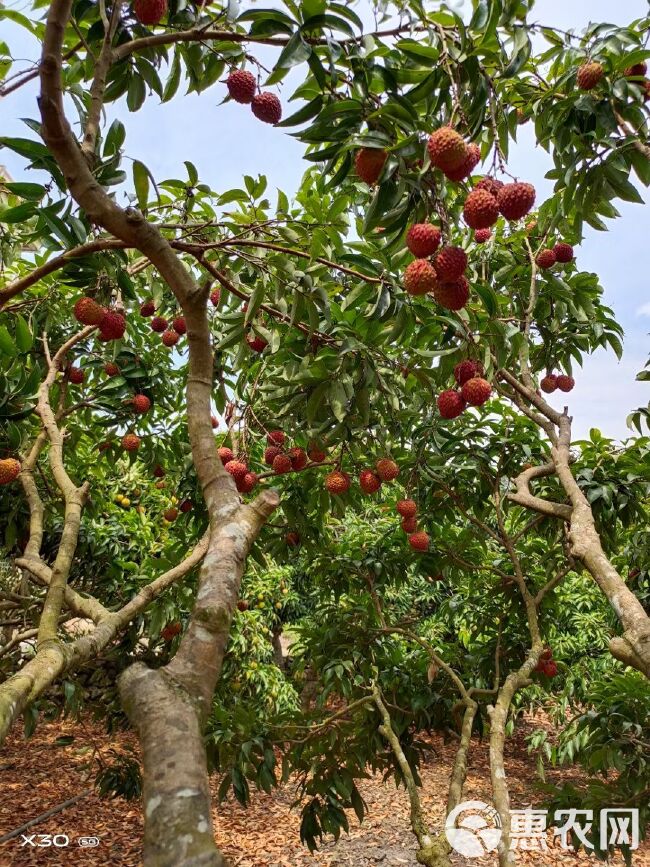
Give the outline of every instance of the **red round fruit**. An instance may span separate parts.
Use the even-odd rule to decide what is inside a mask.
[[[0,459],[0,485],[7,485],[14,481],[18,476],[21,470],[21,464],[17,459],[11,458]]]
[[[161,633],[161,637],[166,641],[170,641],[181,632],[181,624],[178,622],[173,622],[175,623],[168,624],[162,629]]]
[[[159,333],[163,333],[167,329],[168,325],[168,321],[163,317],[154,317],[151,321],[151,328],[153,332]]]
[[[417,512],[417,504],[411,499],[405,499],[397,501],[396,505],[396,510],[403,518],[413,518]]]
[[[473,406],[481,406],[489,399],[492,391],[490,384],[484,379],[480,377],[473,377],[465,382],[461,390],[462,396],[466,403]]]
[[[212,429],[216,429],[219,425],[219,421],[215,415],[211,414],[210,420]]]
[[[275,94],[269,92],[265,92],[254,96],[251,102],[251,108],[254,115],[263,122],[275,125],[281,120],[282,114],[282,108],[280,100]]]
[[[540,656],[540,661],[550,661],[553,656],[553,650],[549,647],[545,647]]]
[[[234,459],[234,455],[231,449],[224,446],[220,446],[217,451],[222,464],[226,464]]]
[[[257,353],[261,353],[267,347],[268,343],[264,338],[260,336],[256,336],[252,337],[248,336],[247,339],[247,343],[250,348]]]
[[[67,377],[70,383],[75,384],[82,384],[85,379],[85,373],[80,367],[74,366],[70,366],[67,370]]]
[[[392,459],[384,458],[376,461],[375,468],[377,474],[382,482],[390,482],[399,476],[399,467]]]
[[[152,316],[155,312],[155,304],[153,300],[149,300],[142,303],[140,307],[140,313],[143,317],[147,318]]]
[[[405,288],[408,294],[418,296],[426,294],[434,290],[437,283],[437,277],[435,269],[427,259],[417,259],[410,263],[405,270],[403,280]]]
[[[192,501],[188,499],[184,499],[180,504],[179,509],[181,513],[185,514],[191,511],[193,507]]]
[[[599,62],[591,61],[580,66],[577,72],[576,81],[578,88],[585,91],[588,91],[596,87],[603,77],[604,73],[604,68]]]
[[[181,336],[174,330],[170,329],[164,332],[161,336],[161,341],[166,347],[170,348],[177,344]]]
[[[246,464],[238,460],[234,459],[229,461],[224,465],[226,470],[236,480],[243,479],[248,472],[248,468]]]
[[[480,362],[469,359],[465,359],[457,364],[454,368],[454,377],[457,383],[461,386],[470,379],[483,373],[483,367]]]
[[[355,154],[355,169],[356,173],[360,179],[370,186],[376,183],[381,174],[388,155],[386,151],[380,149],[368,148],[362,148]]]
[[[459,247],[449,246],[441,249],[436,256],[434,261],[435,271],[440,282],[452,282],[459,279],[464,273],[467,267],[468,261],[467,255],[463,249]]]
[[[555,661],[549,660],[544,663],[544,667],[543,672],[546,676],[551,677],[557,676],[558,672],[558,667]]]
[[[219,305],[221,293],[218,287],[211,292],[209,297],[212,304],[215,308]]]
[[[163,478],[166,474],[166,472],[164,468],[160,465],[156,465],[153,470],[153,476],[157,478]]]
[[[474,188],[475,190],[480,189],[485,190],[498,199],[499,192],[504,186],[503,182],[495,178],[489,176],[485,176],[476,183]]]
[[[456,311],[465,307],[469,299],[470,293],[468,280],[462,275],[458,280],[437,284],[433,291],[433,296],[436,302],[444,308]]]
[[[469,150],[461,135],[450,127],[446,126],[434,131],[429,138],[427,146],[431,164],[443,171],[452,171],[461,167],[469,155]]]
[[[133,397],[132,401],[132,405],[135,412],[140,413],[144,413],[148,412],[151,406],[151,401],[146,395],[138,394]]]
[[[543,249],[537,256],[535,260],[538,267],[543,270],[551,268],[556,262],[556,256],[553,249]]]
[[[164,16],[167,10],[167,0],[134,0],[133,7],[134,14],[140,23],[146,26],[150,26],[158,24]]]
[[[485,243],[492,237],[492,231],[488,228],[483,229],[477,229],[474,234],[474,238],[476,242],[480,244]]]
[[[339,471],[334,471],[326,476],[325,481],[325,485],[329,493],[336,495],[339,495],[347,492],[350,487],[350,478],[347,473]]]
[[[413,533],[417,531],[417,519],[414,515],[409,517],[404,517],[401,522],[401,528],[404,532],[409,534]]]
[[[468,155],[465,160],[458,168],[445,170],[444,173],[447,178],[455,182],[459,182],[469,177],[480,160],[480,148],[474,144],[468,145]]]
[[[264,461],[267,466],[272,466],[275,458],[282,453],[281,449],[276,446],[270,446],[265,449],[264,456]]]
[[[465,401],[459,392],[451,389],[440,393],[437,399],[437,407],[442,418],[449,419],[455,418],[461,414],[465,408]]]
[[[273,470],[276,474],[284,474],[292,471],[293,468],[291,460],[289,456],[281,453],[274,458],[272,466]]]
[[[100,338],[106,341],[121,339],[124,335],[126,328],[126,320],[123,315],[113,310],[105,309],[99,326],[100,332]]]
[[[288,450],[288,456],[291,462],[292,468],[295,472],[301,470],[308,464],[308,458],[304,449],[298,447],[294,447]]]
[[[557,262],[562,263],[567,263],[572,261],[574,257],[574,252],[573,248],[570,244],[563,242],[559,242],[554,246],[553,250]]]
[[[441,238],[441,231],[436,227],[429,223],[413,224],[408,231],[406,237],[406,245],[410,252],[419,259],[423,259],[434,254],[439,246]]]
[[[138,450],[141,442],[139,437],[134,434],[127,434],[122,438],[121,442],[123,449],[128,452],[134,452]]]
[[[226,84],[230,97],[235,101],[241,104],[250,104],[255,96],[257,86],[255,77],[251,72],[244,70],[235,70],[230,74],[226,80]]]
[[[237,490],[241,493],[250,493],[254,489],[258,482],[258,478],[256,474],[252,472],[247,472],[243,478],[237,481]]]
[[[267,443],[270,445],[279,446],[283,446],[285,442],[286,438],[285,433],[280,430],[275,430],[267,433]]]
[[[293,531],[287,533],[285,537],[286,544],[291,547],[297,547],[300,543],[300,537],[298,533]]]
[[[624,77],[636,77],[645,76],[647,71],[647,63],[642,61],[631,66],[625,69],[623,73]]]
[[[529,213],[535,201],[535,190],[534,186],[528,183],[523,183],[518,182],[514,183],[506,184],[498,191],[497,199],[500,212],[507,220],[517,220]]]
[[[568,375],[561,374],[557,376],[557,387],[563,392],[570,392],[573,388],[575,384],[574,378]]]
[[[163,514],[164,519],[170,523],[175,521],[178,517],[179,512],[177,508],[171,507],[166,510]]]
[[[486,229],[493,225],[497,222],[499,215],[499,209],[497,200],[491,193],[484,189],[474,189],[467,197],[464,204],[463,215],[468,226],[473,229]]]
[[[409,536],[408,541],[411,548],[415,551],[420,552],[424,552],[428,551],[430,540],[430,538],[427,533],[420,531]]]
[[[549,394],[554,392],[557,388],[557,376],[554,374],[548,374],[540,380],[540,387],[542,391]]]
[[[116,376],[120,374],[120,369],[118,365],[114,362],[106,362],[104,365],[104,370],[108,377],[112,377]]]
[[[74,304],[73,313],[78,322],[87,326],[96,326],[101,323],[105,310],[103,307],[91,298],[87,297],[82,297]]]
[[[172,323],[172,327],[175,332],[180,335],[186,334],[187,328],[186,324],[185,317],[181,316],[175,318]]]
[[[311,442],[313,443],[309,443],[308,450],[308,456],[310,460],[314,463],[319,463],[323,462],[327,458],[327,454],[319,444],[315,442]]]
[[[362,492],[366,494],[374,494],[380,489],[382,482],[378,475],[371,470],[365,469],[361,471],[359,478],[359,482]]]
[[[248,610],[249,608],[249,604],[247,600],[243,599],[242,599],[237,602],[237,607],[240,612],[243,612]]]

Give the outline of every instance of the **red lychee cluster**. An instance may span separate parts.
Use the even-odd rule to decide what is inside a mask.
[[[253,74],[245,70],[234,70],[225,81],[229,95],[233,100],[241,104],[250,104],[253,115],[264,122],[275,125],[280,122],[282,115],[282,108],[281,103],[277,96],[270,92],[257,93],[257,83]]]
[[[575,384],[574,378],[569,375],[561,374],[548,373],[540,380],[540,386],[541,390],[548,394],[555,392],[558,389],[563,392],[570,392],[573,388]]]
[[[468,405],[473,406],[481,406],[490,398],[492,389],[488,381],[483,378],[483,368],[480,362],[469,359],[465,359],[454,367],[454,377],[457,385],[461,390],[449,389],[440,393],[437,400],[438,409],[442,418],[451,419],[458,417]]]
[[[84,296],[75,303],[73,310],[73,314],[77,321],[86,326],[99,326],[99,339],[103,341],[122,339],[126,329],[126,319],[122,314],[110,308],[104,307],[91,298]]]
[[[417,530],[417,505],[413,499],[402,499],[396,502],[396,510],[402,518],[401,525],[401,529],[408,534],[408,541],[411,548],[416,551],[420,552],[424,552],[428,551],[429,545],[429,537],[426,533]]]
[[[557,664],[553,659],[553,653],[551,647],[546,647],[542,652],[539,660],[534,670],[535,672],[543,674],[548,677],[555,677],[558,673],[558,668]]]
[[[428,139],[427,148],[430,160],[433,166],[439,169],[452,181],[461,181],[468,177],[480,160],[480,150],[477,146],[472,144],[468,146],[461,135],[449,126],[438,128]]]
[[[243,493],[250,493],[256,486],[258,482],[258,478],[257,474],[251,471],[245,461],[235,458],[232,450],[226,447],[222,447],[218,449],[219,456],[226,470],[233,477],[238,492]]]

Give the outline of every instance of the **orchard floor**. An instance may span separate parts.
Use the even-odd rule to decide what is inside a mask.
[[[214,810],[217,841],[236,867],[416,867],[413,838],[408,825],[408,805],[404,790],[375,778],[364,782],[360,788],[369,807],[369,815],[361,827],[351,814],[350,833],[335,843],[327,843],[313,857],[298,844],[299,814],[291,809],[292,791],[288,788],[270,795],[256,794],[248,811],[231,801]],[[93,775],[88,770],[96,750],[109,759],[109,749],[133,742],[129,733],[108,737],[99,726],[85,720],[82,725],[68,721],[40,725],[31,741],[25,742],[17,729],[0,755],[0,837],[49,809],[88,790]],[[141,864],[140,849],[142,826],[139,804],[116,799],[100,799],[95,792],[29,829],[26,834],[66,834],[71,842],[66,848],[21,846],[22,837],[0,844],[0,867],[39,867],[53,864],[122,867],[136,867]],[[453,759],[453,745],[434,737],[431,742],[435,751],[423,769],[422,803],[432,825],[439,826],[443,816],[448,775]],[[530,722],[521,726],[516,737],[507,743],[507,764],[513,808],[521,809],[540,802],[535,789],[535,761],[526,751],[524,736],[533,727]],[[592,857],[554,848],[544,853],[517,853],[521,867],[597,867],[601,862]],[[486,742],[474,742],[465,795],[466,799],[490,800]],[[491,855],[480,859],[455,858],[456,867],[493,867],[497,860]],[[635,852],[634,867],[650,867],[650,846]],[[82,849],[77,842],[80,836],[96,836],[100,842],[96,848]],[[74,736],[72,742],[61,745],[54,743],[63,736]],[[565,769],[560,774],[565,781],[569,775]]]

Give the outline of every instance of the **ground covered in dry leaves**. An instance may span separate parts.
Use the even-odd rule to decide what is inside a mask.
[[[269,795],[258,793],[247,810],[233,801],[214,808],[217,842],[237,867],[416,867],[414,840],[408,825],[408,802],[403,790],[374,777],[359,786],[370,810],[362,826],[350,814],[350,833],[311,856],[299,843],[299,814],[290,808],[294,797],[290,787]],[[0,754],[0,838],[49,809],[90,789],[96,768],[93,758],[97,750],[108,758],[110,749],[134,742],[129,733],[107,736],[101,727],[86,720],[81,725],[67,720],[41,725],[27,743],[17,728]],[[124,867],[141,865],[140,844],[143,829],[139,804],[116,799],[101,799],[93,790],[87,796],[31,828],[25,834],[66,834],[71,842],[66,848],[21,846],[21,837],[0,844],[0,867],[22,867],[53,864]],[[431,741],[434,751],[423,770],[422,802],[433,828],[442,823],[454,746],[434,737]],[[507,746],[507,764],[513,808],[520,809],[541,803],[535,788],[534,758],[528,755],[523,737],[533,724],[525,723]],[[474,741],[464,798],[490,801],[486,742]],[[547,853],[517,853],[522,867],[598,867],[597,859],[551,847]],[[470,861],[457,856],[457,867],[492,867],[497,861],[492,855]],[[634,867],[650,867],[650,848],[646,846],[635,854]],[[96,848],[82,849],[77,842],[81,836],[96,836],[101,841]]]

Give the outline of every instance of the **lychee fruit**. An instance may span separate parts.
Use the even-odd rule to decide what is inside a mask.
[[[557,387],[563,392],[570,392],[573,388],[575,384],[574,378],[568,375],[562,374],[557,376]]]
[[[17,459],[11,458],[0,459],[0,485],[7,485],[14,481],[18,476],[21,470],[21,464]]]
[[[273,470],[276,474],[284,474],[292,471],[293,468],[291,460],[289,456],[281,453],[274,458],[272,466]]]
[[[250,493],[254,489],[257,484],[258,480],[257,474],[251,472],[247,472],[244,477],[236,481],[237,490],[241,493]]]
[[[579,89],[588,91],[596,87],[603,77],[604,73],[604,69],[602,65],[595,61],[591,61],[580,66],[577,72],[576,82]]]
[[[406,245],[410,252],[418,258],[423,259],[434,254],[440,245],[441,235],[441,231],[436,227],[429,223],[413,224],[408,231],[406,237]]]
[[[255,76],[251,72],[243,70],[235,70],[230,74],[226,80],[226,84],[230,97],[235,101],[241,104],[250,104],[255,96],[257,88]]]
[[[548,394],[553,393],[557,388],[557,376],[554,374],[548,374],[542,378],[540,382],[540,387],[542,391]]]
[[[340,495],[347,492],[350,487],[350,478],[347,473],[339,471],[334,471],[325,477],[325,486],[329,493],[336,495]]]
[[[475,190],[480,189],[485,190],[498,199],[499,192],[504,186],[503,182],[490,176],[485,176],[476,183],[474,188]]]
[[[465,359],[454,366],[454,377],[457,383],[461,386],[472,377],[478,376],[483,373],[483,367],[480,362],[470,359]]]
[[[124,335],[126,328],[126,320],[124,316],[116,311],[106,309],[103,314],[102,319],[99,325],[100,333],[100,337],[106,341],[121,339]]]
[[[171,507],[164,511],[163,516],[165,520],[171,523],[175,521],[178,517],[179,512],[177,508]]]
[[[286,438],[285,433],[280,430],[274,430],[267,433],[267,441],[268,445],[279,446],[283,446],[285,442]]]
[[[112,377],[116,376],[120,374],[120,369],[118,365],[114,362],[106,362],[104,365],[104,370],[108,377]]]
[[[168,329],[162,333],[161,338],[162,343],[167,347],[171,348],[179,342],[180,336],[176,331],[172,329]]]
[[[160,480],[155,483],[155,488],[159,490],[162,490],[166,488],[166,484],[167,484],[164,480]]]
[[[427,146],[430,160],[433,166],[443,171],[452,171],[459,168],[465,161],[469,155],[467,146],[461,135],[450,127],[446,126],[434,131],[429,138]]]
[[[82,384],[85,379],[85,372],[79,367],[75,366],[71,366],[67,368],[67,377],[69,382],[73,384]]]
[[[74,316],[79,323],[89,326],[95,326],[100,324],[104,315],[105,309],[99,304],[91,298],[87,297],[83,297],[78,299],[74,306],[73,311]]]
[[[327,458],[327,454],[324,450],[319,444],[315,442],[311,442],[308,446],[308,456],[310,460],[314,463],[319,463],[323,462]]]
[[[133,410],[137,413],[143,414],[148,412],[151,407],[151,401],[146,395],[138,394],[133,397],[132,402]]]
[[[451,419],[458,417],[463,411],[466,405],[465,401],[459,391],[449,389],[440,393],[437,399],[437,407],[442,418]]]
[[[409,516],[402,519],[400,526],[403,531],[408,534],[416,532],[417,528],[417,518],[414,516]]]
[[[461,389],[462,396],[466,403],[473,406],[481,406],[489,399],[492,389],[489,382],[483,378],[475,376],[465,382]]]
[[[288,450],[288,456],[291,462],[292,468],[295,472],[301,470],[308,464],[308,458],[304,449],[298,447],[294,447]]]
[[[535,260],[538,267],[543,270],[551,268],[556,262],[556,256],[554,250],[549,248],[540,251]]]
[[[134,14],[140,23],[146,26],[157,25],[163,18],[167,10],[167,0],[134,0],[133,7]]]
[[[375,494],[380,488],[382,482],[378,475],[371,470],[365,469],[361,471],[359,478],[359,482],[362,492],[366,494]]]
[[[470,295],[469,284],[466,277],[462,276],[454,281],[437,284],[433,291],[433,296],[436,302],[444,308],[456,311],[461,309],[466,306]]]
[[[157,333],[163,333],[167,329],[168,325],[168,321],[163,317],[155,316],[151,321],[151,330]]]
[[[492,236],[491,229],[487,228],[482,229],[477,229],[474,234],[474,238],[477,243],[482,244],[487,242]]]
[[[270,92],[264,92],[253,97],[251,104],[251,108],[253,113],[257,118],[266,123],[275,125],[281,120],[282,114],[282,107],[279,98],[274,94]]]
[[[185,514],[190,512],[193,508],[193,504],[191,500],[185,498],[180,504],[179,509],[181,513]]]
[[[421,530],[420,532],[416,532],[409,536],[408,541],[411,548],[415,551],[420,552],[424,552],[428,551],[430,540],[430,536]]]
[[[218,418],[213,414],[211,414],[210,418],[212,430],[218,428],[219,424]]]
[[[184,316],[179,316],[174,319],[172,323],[172,327],[175,332],[180,335],[186,334],[187,330],[186,322]]]
[[[234,455],[231,449],[224,446],[220,446],[217,451],[222,464],[226,464],[234,459]]]
[[[297,547],[300,543],[300,537],[297,532],[291,531],[286,534],[285,539],[287,545],[291,547]]]
[[[459,182],[469,177],[480,160],[480,148],[474,144],[468,145],[468,154],[464,162],[457,168],[444,171],[445,176],[450,180],[455,182]]]
[[[411,518],[415,516],[417,512],[417,504],[411,499],[398,500],[396,504],[396,510],[403,518]]]
[[[356,173],[360,179],[370,186],[376,183],[381,174],[388,155],[385,150],[370,148],[362,148],[355,154],[355,169]]]
[[[154,468],[152,473],[154,477],[158,478],[162,478],[166,475],[166,471],[165,470],[162,466],[158,464]]]
[[[141,442],[139,437],[134,434],[127,434],[122,437],[121,443],[124,450],[128,452],[134,452],[138,450]]]
[[[211,292],[209,297],[212,304],[215,308],[219,305],[221,293],[218,287]]]
[[[463,276],[468,264],[468,260],[467,255],[462,248],[453,246],[448,246],[441,249],[437,254],[434,261],[435,271],[440,282],[452,282]]]
[[[270,446],[265,449],[264,455],[264,461],[267,466],[272,466],[275,458],[282,453],[281,449],[276,446]]]
[[[267,347],[268,343],[264,338],[260,336],[256,336],[252,337],[248,336],[247,339],[247,343],[251,350],[255,352],[260,353]]]
[[[240,612],[244,612],[248,610],[249,609],[249,605],[248,601],[244,599],[240,599],[237,603],[237,607]]]
[[[425,259],[416,259],[407,266],[404,273],[403,283],[408,294],[418,296],[426,294],[434,289],[437,283],[437,278],[436,271],[429,261]]]
[[[147,300],[141,304],[140,309],[140,313],[143,317],[147,318],[152,316],[155,312],[155,303],[151,300]]]
[[[382,482],[390,482],[399,476],[399,467],[392,459],[384,458],[376,461],[375,468],[377,474]]]
[[[491,193],[484,189],[474,189],[467,197],[464,204],[463,213],[465,221],[470,228],[475,229],[486,229],[493,225],[497,222],[499,215],[499,207],[496,199]]]
[[[536,192],[534,186],[528,183],[520,182],[505,184],[498,192],[497,199],[500,212],[507,220],[517,220],[529,213],[535,201]]]
[[[636,77],[645,76],[647,71],[647,63],[642,61],[631,66],[625,69],[623,73],[624,77]]]
[[[573,248],[570,244],[563,242],[559,242],[554,246],[553,250],[557,262],[562,263],[567,263],[572,261],[574,257],[574,252]]]
[[[224,465],[227,472],[231,474],[236,481],[244,478],[248,471],[247,465],[239,460],[233,459]]]

